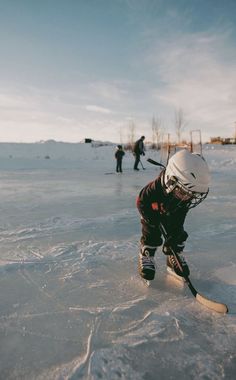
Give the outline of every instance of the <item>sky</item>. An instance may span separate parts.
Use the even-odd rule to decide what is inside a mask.
[[[192,130],[200,130],[204,142],[215,136],[234,137],[236,130],[236,28],[235,20],[236,0],[47,0],[0,0],[0,142],[32,142],[51,139],[59,141],[76,142],[89,138],[124,143],[128,141],[134,126],[135,139],[145,134],[147,140],[152,138],[152,118],[158,119],[164,141],[169,133],[172,140],[176,140],[175,113],[182,109],[185,123],[182,137],[188,139]]]

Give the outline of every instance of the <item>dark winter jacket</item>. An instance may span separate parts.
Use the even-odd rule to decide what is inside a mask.
[[[144,146],[143,139],[141,138],[135,142],[133,150],[133,153],[137,155],[141,155],[144,154]]]
[[[125,154],[125,152],[121,149],[117,149],[117,151],[115,153],[115,158],[119,161],[121,161],[123,157]]]
[[[187,234],[184,230],[183,226],[188,209],[184,206],[180,207],[177,207],[178,200],[175,201],[171,195],[166,195],[163,190],[161,180],[162,172],[155,180],[151,182],[147,185],[141,190],[137,199],[137,207],[143,219],[153,226],[158,226],[161,222],[166,230],[169,236],[178,237],[184,234],[185,236],[184,241],[187,237]]]

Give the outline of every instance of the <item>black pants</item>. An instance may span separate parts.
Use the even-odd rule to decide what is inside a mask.
[[[161,232],[158,226],[151,225],[146,221],[143,219],[141,219],[142,231],[142,235],[140,241],[142,246],[149,246],[157,248],[157,247],[162,245],[163,241]],[[182,252],[185,246],[185,243],[188,237],[188,235],[186,231],[182,228],[183,229],[179,230],[177,235],[172,235],[172,240],[171,245],[174,250],[178,253]],[[168,244],[164,242],[164,246],[167,247],[171,243],[169,242]]]
[[[138,169],[138,165],[140,161],[140,154],[135,154],[135,159],[134,168],[135,170]]]
[[[116,172],[122,172],[122,159],[117,159]]]
[[[146,245],[150,246],[155,247],[161,246],[163,242],[160,229],[156,226],[151,225],[148,223],[143,219],[141,219],[142,231],[142,235],[140,241],[142,245]]]

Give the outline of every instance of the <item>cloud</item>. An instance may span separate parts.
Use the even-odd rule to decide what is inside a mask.
[[[88,111],[89,111],[105,114],[110,114],[111,112],[112,111],[106,108],[94,105],[88,105],[84,108]]]
[[[175,108],[182,107],[189,118],[191,122],[207,128],[212,135],[216,128],[227,124],[229,132],[235,119],[236,78],[235,63],[236,57],[236,53],[230,49],[229,40],[230,33],[226,31],[222,34],[219,30],[218,33],[200,33],[187,35],[163,41],[152,49],[152,53],[148,55],[147,60],[148,65],[154,76],[160,85],[153,87],[153,96],[159,104],[164,107]]]
[[[107,101],[116,102],[120,102],[122,99],[127,93],[127,82],[125,82],[113,80],[114,81],[97,81],[89,84],[89,88],[90,92],[93,96],[101,98]]]
[[[2,91],[0,94],[0,109],[3,110],[17,110],[26,109],[35,105],[31,97],[21,95],[17,93],[12,93],[8,91]]]

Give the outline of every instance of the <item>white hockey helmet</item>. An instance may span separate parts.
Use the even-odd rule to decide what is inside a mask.
[[[172,156],[169,161],[164,174],[163,180],[166,193],[168,194],[172,193],[175,197],[189,204],[189,208],[195,207],[198,204],[205,199],[209,191],[210,175],[208,167],[206,162],[203,157],[197,154],[190,153],[188,150],[183,149]]]

